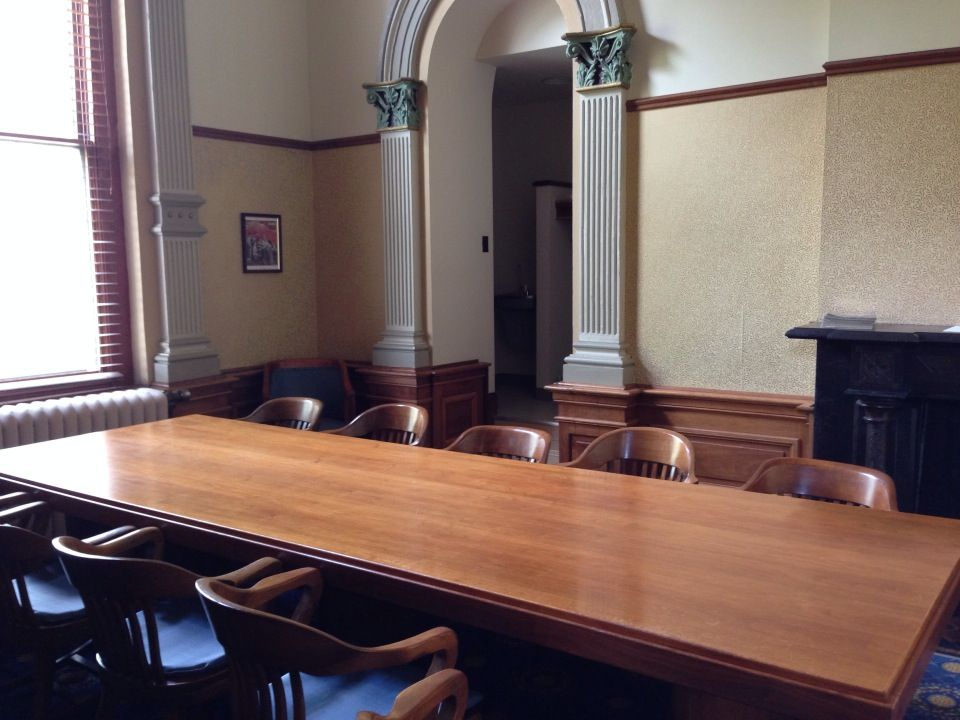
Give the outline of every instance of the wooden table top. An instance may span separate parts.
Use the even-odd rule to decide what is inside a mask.
[[[960,521],[860,509],[773,496],[452,453],[272,427],[196,415],[0,451],[0,475],[31,486],[255,539],[416,584],[447,597],[469,597],[559,647],[668,680],[801,717],[900,718],[935,639],[957,599],[960,556]]]

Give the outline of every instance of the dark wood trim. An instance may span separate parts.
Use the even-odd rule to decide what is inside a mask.
[[[234,131],[194,125],[192,128],[193,136],[198,137],[244,143],[270,146],[309,151],[313,149],[313,143],[309,141]]]
[[[867,72],[960,62],[960,47],[893,54],[826,62],[823,66],[826,76]]]
[[[634,112],[685,105],[825,86],[830,76],[960,62],[960,47],[884,55],[827,62],[823,64],[824,72],[820,73],[672,94],[629,100],[626,104],[628,112]]]
[[[661,108],[703,103],[736,98],[826,86],[826,73],[817,73],[809,75],[797,76],[729,86],[629,100],[626,104],[628,113]]]
[[[311,150],[315,151],[336,149],[356,146],[378,144],[380,143],[380,133],[373,133],[362,135],[345,137],[326,140],[314,141],[311,144]]]
[[[241,132],[195,125],[192,129],[193,137],[198,137],[269,146],[308,151],[313,151],[334,149],[380,143],[380,137],[378,133],[317,141],[309,141],[273,136]]]
[[[557,404],[561,462],[574,459],[592,439],[609,430],[620,427],[643,425],[669,428],[687,436],[693,444],[696,456],[696,474],[702,483],[737,486],[745,482],[760,463],[772,457],[791,456],[809,457],[812,453],[812,398],[804,396],[688,388],[634,386],[614,388],[557,383],[549,387]]]
[[[121,373],[115,372],[92,373],[58,376],[0,383],[0,405],[51,399],[123,389],[131,386]]]

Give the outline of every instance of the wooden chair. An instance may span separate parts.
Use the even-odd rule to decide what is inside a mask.
[[[451,669],[457,660],[457,637],[451,629],[438,627],[402,641],[376,647],[356,647],[307,624],[313,616],[322,588],[321,572],[314,568],[302,568],[267,577],[248,589],[235,587],[215,578],[198,579],[196,586],[214,631],[225,649],[233,671],[232,718],[239,720],[262,720],[287,718],[291,707],[294,720],[309,718],[354,718],[360,708],[375,709],[360,716],[371,719],[418,720],[437,717],[436,707],[448,698],[442,717],[462,719],[466,701],[466,681],[460,673]],[[288,607],[297,601],[289,618],[272,611],[275,600],[287,597]],[[423,671],[408,664],[427,657],[432,658],[424,680]]]
[[[364,711],[357,714],[356,720],[462,720],[467,706],[468,685],[466,676],[462,672],[452,669],[444,669],[418,682],[404,690],[398,695],[390,712],[386,715],[381,715],[374,712]]]
[[[428,411],[419,405],[396,403],[375,406],[363,412],[345,426],[327,431],[332,434],[371,439],[387,442],[415,446],[420,444],[426,431],[429,418]]]
[[[870,468],[839,462],[806,458],[783,457],[770,459],[763,463],[742,488],[746,491],[774,494],[889,511],[897,511],[896,489],[892,478],[884,472]]]
[[[317,425],[320,430],[338,427],[354,418],[356,411],[355,393],[344,362],[336,359],[306,358],[276,360],[264,366],[263,401],[284,397],[311,397],[323,402],[323,413]]]
[[[551,435],[546,431],[524,427],[493,425],[479,425],[467,429],[462,433],[449,445],[444,449],[451,451],[511,459],[535,463],[546,463],[551,442]]]
[[[96,666],[103,688],[98,718],[114,718],[122,703],[148,704],[173,713],[214,699],[228,690],[228,668],[222,648],[215,639],[204,616],[194,586],[199,576],[181,567],[158,560],[163,550],[163,535],[158,528],[150,527],[132,531],[97,546],[66,535],[52,540],[69,579],[80,594],[90,623],[96,655]],[[264,559],[220,578],[225,582],[252,582],[279,568],[279,561]],[[146,552],[147,558],[121,556]]]
[[[694,471],[694,453],[689,440],[680,434],[666,429],[651,427],[627,427],[607,432],[592,441],[577,459],[564,464],[569,467],[599,470],[637,476],[695,484],[697,480]]]
[[[272,425],[290,428],[298,430],[313,430],[320,416],[323,404],[320,400],[306,397],[284,397],[270,400],[263,403],[249,415],[241,419],[245,421]]]
[[[0,496],[0,644],[6,650],[32,656],[34,689],[33,716],[38,720],[48,716],[53,690],[53,679],[57,661],[69,655],[90,639],[90,631],[81,599],[66,579],[47,534],[51,513],[48,505],[22,491]],[[87,539],[91,543],[102,542],[133,528],[124,527]]]

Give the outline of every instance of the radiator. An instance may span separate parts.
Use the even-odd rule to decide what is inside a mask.
[[[168,403],[166,395],[162,391],[149,388],[138,388],[0,406],[0,448],[4,448],[163,419],[168,418]]]

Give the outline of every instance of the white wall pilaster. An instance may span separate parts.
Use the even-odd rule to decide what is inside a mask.
[[[373,347],[372,360],[375,365],[410,368],[430,366],[432,357],[425,330],[425,300],[424,296],[422,139],[419,127],[418,93],[423,84],[408,77],[393,82],[365,84],[368,102],[377,110],[378,129],[381,133],[381,149],[384,217],[386,325],[382,339]]]
[[[419,130],[406,129],[384,132],[381,137],[383,179],[386,324],[383,337],[373,348],[373,364],[395,367],[423,367],[431,364],[431,351],[425,335],[424,318],[421,193],[421,139]]]
[[[634,382],[634,362],[625,345],[624,288],[625,216],[625,90],[630,80],[630,65],[626,55],[634,28],[618,28],[600,33],[566,34],[569,56],[578,60],[579,150],[579,174],[575,181],[579,210],[579,294],[576,300],[579,311],[572,353],[564,359],[563,381],[571,383],[622,387]]]
[[[153,193],[150,200],[156,208],[156,223],[152,229],[157,238],[161,292],[162,334],[161,348],[154,359],[155,382],[163,384],[219,374],[219,358],[203,331],[199,258],[199,243],[206,230],[199,224],[198,209],[205,202],[194,190],[191,129],[187,81],[186,46],[183,0],[146,0],[145,23],[153,164]]]
[[[633,382],[633,363],[623,347],[624,326],[623,307],[624,303],[623,266],[625,227],[623,208],[624,166],[624,89],[615,88],[582,91],[579,98],[581,136],[578,186],[580,197],[579,250],[580,264],[579,320],[574,339],[573,353],[565,359],[563,377],[565,382],[618,386]]]

